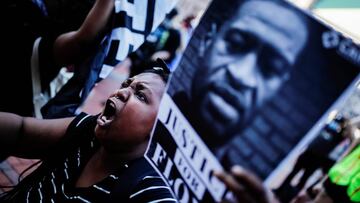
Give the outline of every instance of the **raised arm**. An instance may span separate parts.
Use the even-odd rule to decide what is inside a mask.
[[[104,33],[106,29],[107,23],[110,18],[114,8],[114,4],[115,0],[97,0],[84,21],[81,27],[76,31],[66,33],[61,35],[57,38],[55,42],[53,51],[55,60],[59,65],[64,65],[71,64],[75,62],[80,59],[87,54],[90,49],[100,40]]]
[[[46,154],[45,152],[53,146],[64,136],[68,126],[73,119],[74,118],[68,118],[45,120],[28,117],[22,117],[14,114],[8,113],[0,112],[0,152],[1,156],[8,155],[12,155],[25,158],[41,158]]]

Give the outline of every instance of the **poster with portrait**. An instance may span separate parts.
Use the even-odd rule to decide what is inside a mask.
[[[237,163],[266,180],[297,144],[310,132],[315,133],[314,128],[345,92],[354,87],[360,70],[360,48],[349,39],[287,2],[266,0],[213,0],[195,30],[178,66],[173,73],[166,93],[163,98],[158,117],[153,130],[151,143],[146,153],[146,157],[161,174],[181,202],[203,202],[220,201],[227,192],[223,184],[212,175],[212,170],[226,170]]]

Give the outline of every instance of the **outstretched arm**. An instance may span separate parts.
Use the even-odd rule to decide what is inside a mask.
[[[75,62],[85,56],[99,40],[104,33],[106,29],[107,23],[110,18],[114,8],[114,4],[115,0],[97,0],[84,21],[80,28],[76,31],[66,33],[61,35],[57,38],[55,42],[53,51],[55,60],[59,65],[64,65],[71,64]]]
[[[68,126],[73,119],[74,118],[68,118],[45,120],[28,117],[23,117],[10,113],[0,112],[0,151],[1,155],[12,155],[21,157],[26,158],[41,158],[46,155],[46,151],[50,149],[64,136]]]

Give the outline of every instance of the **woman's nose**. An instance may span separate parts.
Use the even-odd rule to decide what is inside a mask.
[[[116,94],[116,97],[122,101],[122,102],[126,102],[129,98],[131,93],[129,89],[130,88],[121,88],[123,89],[119,89]]]

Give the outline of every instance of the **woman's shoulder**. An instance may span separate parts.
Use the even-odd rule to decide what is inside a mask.
[[[95,127],[93,126],[96,125],[96,120],[98,116],[99,115],[92,115],[82,112],[74,118],[72,122],[70,123],[69,128],[70,129],[74,129],[87,128],[89,126]]]
[[[119,183],[115,189],[113,195],[114,199],[126,200],[128,202],[151,202],[153,201],[176,202],[176,200],[172,194],[170,189],[161,177],[144,157],[138,159],[133,161],[128,165],[127,169],[117,176]]]
[[[72,120],[67,129],[65,135],[54,148],[55,154],[61,154],[61,156],[74,156],[76,150],[76,154],[80,147],[82,154],[88,152],[92,150],[97,143],[95,138],[94,129],[95,129],[97,116],[89,115],[90,114],[81,113]]]
[[[140,182],[134,189],[128,199],[132,202],[153,202],[151,201],[158,202],[158,201],[165,202],[176,202],[176,199],[171,192],[171,190],[169,186],[167,186],[163,179],[158,175],[157,174],[153,174],[151,175],[145,176]]]

